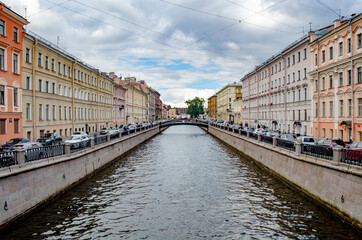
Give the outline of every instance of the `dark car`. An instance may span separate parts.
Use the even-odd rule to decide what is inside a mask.
[[[44,146],[46,146],[60,144],[62,143],[62,137],[57,133],[46,133],[38,139],[37,142],[41,143]]]
[[[14,139],[10,139],[9,141],[2,145],[0,151],[9,151],[15,144],[24,143],[30,142],[32,140],[25,138],[12,138]]]
[[[347,146],[343,140],[339,139],[332,139],[328,138],[326,139],[322,139],[317,142],[316,141],[316,145],[323,146],[334,147],[338,145],[344,147],[346,147]]]

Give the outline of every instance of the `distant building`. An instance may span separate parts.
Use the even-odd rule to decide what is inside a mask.
[[[208,106],[207,113],[209,118],[215,120],[217,119],[217,95],[214,95],[209,98],[208,99]]]
[[[145,85],[144,82],[137,82],[135,77],[127,77],[126,79],[125,77],[127,91],[126,104],[126,123],[138,123],[146,121],[148,121],[147,94],[147,90]]]
[[[22,125],[23,120],[22,117],[22,80],[23,38],[23,31],[22,33],[23,26],[28,24],[28,21],[0,2],[0,73],[1,71],[0,80],[0,143],[7,142],[9,139],[23,136]]]
[[[235,82],[227,85],[217,92],[217,120],[231,121],[235,121],[235,114],[234,116],[235,110],[235,103],[233,107],[233,104],[234,100],[242,97],[242,84],[240,83]]]
[[[113,104],[114,108],[113,113],[113,125],[116,127],[126,124],[126,93],[127,89],[126,87],[126,83],[121,77],[117,78],[119,77],[113,73],[115,72],[111,72],[110,74],[109,72],[109,77],[113,79],[114,83],[113,88]]]

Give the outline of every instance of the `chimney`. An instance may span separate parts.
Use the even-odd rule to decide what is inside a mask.
[[[342,20],[338,19],[334,21],[334,28],[336,28],[340,26],[341,25],[341,21]]]

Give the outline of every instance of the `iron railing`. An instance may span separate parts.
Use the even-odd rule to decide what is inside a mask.
[[[264,142],[271,144],[273,144],[273,137],[262,135],[261,136],[261,141]]]
[[[250,138],[258,140],[256,139],[258,139],[258,135],[256,133],[250,132],[249,135]]]
[[[26,149],[25,152],[25,162],[35,161],[38,160],[53,157],[63,155],[65,154],[65,145],[63,144],[60,145],[48,146],[30,149]]]
[[[247,136],[247,131],[241,130],[240,131],[240,135],[245,136]]]
[[[342,162],[353,165],[362,166],[362,150],[344,149],[342,151]]]
[[[294,142],[282,139],[277,139],[277,146],[281,147],[288,150],[295,151],[295,146]]]
[[[326,159],[331,160],[333,160],[333,148],[327,146],[323,146],[307,144],[302,144],[301,147],[301,153],[304,154],[317,157]]]
[[[15,157],[14,152],[10,151],[12,152],[1,152],[0,155],[0,168],[7,167],[13,165],[15,165]]]

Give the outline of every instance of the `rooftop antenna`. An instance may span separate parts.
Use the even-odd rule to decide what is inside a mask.
[[[26,6],[24,10],[25,14],[25,19],[27,19],[27,10]],[[27,31],[27,24],[25,27],[26,33]]]
[[[305,33],[304,26],[302,26],[302,31],[303,37]]]

